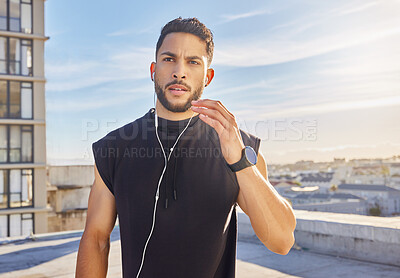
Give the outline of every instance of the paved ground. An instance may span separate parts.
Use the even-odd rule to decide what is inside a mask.
[[[239,241],[238,248],[237,278],[253,277],[255,278],[268,277],[276,278],[281,277],[322,277],[326,278],[333,277],[350,277],[354,278],[381,277],[389,278],[393,277],[400,278],[400,267],[389,266],[364,262],[331,256],[312,253],[307,251],[292,249],[286,257],[271,252],[261,244]],[[61,278],[74,277],[76,259],[81,233],[71,233],[64,235],[60,235],[39,239],[35,241],[24,241],[0,246],[0,277],[24,278],[57,277]],[[110,252],[108,277],[121,277],[119,229],[115,228],[111,236],[111,248]]]

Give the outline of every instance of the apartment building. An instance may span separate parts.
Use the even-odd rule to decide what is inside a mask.
[[[44,32],[44,0],[0,0],[0,238],[20,236],[47,232],[46,161],[45,94],[44,51],[44,45],[47,38]]]

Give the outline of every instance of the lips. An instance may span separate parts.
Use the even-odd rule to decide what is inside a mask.
[[[185,94],[188,90],[185,86],[176,84],[169,86],[168,89],[174,96],[180,96]]]
[[[176,84],[172,85],[168,87],[169,90],[182,91],[188,91],[188,90],[185,86]]]

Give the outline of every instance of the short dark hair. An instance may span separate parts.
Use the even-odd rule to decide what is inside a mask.
[[[169,22],[162,28],[160,36],[157,42],[156,49],[156,59],[159,50],[165,38],[169,33],[178,32],[182,32],[189,33],[195,35],[199,38],[206,43],[206,47],[208,67],[209,67],[212,61],[213,57],[214,45],[213,38],[213,34],[210,29],[209,29],[202,23],[196,18],[188,18],[182,19],[182,16]]]

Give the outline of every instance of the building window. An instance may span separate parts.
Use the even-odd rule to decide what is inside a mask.
[[[29,162],[33,162],[33,125],[0,125],[0,163],[14,163]]]
[[[34,222],[32,213],[25,213],[23,214],[0,215],[0,238],[10,237],[17,236],[28,236],[32,232],[33,234],[34,228]]]
[[[0,81],[0,118],[32,119],[33,114],[32,82],[8,81]]]
[[[3,74],[31,76],[33,75],[32,53],[32,40],[22,39],[9,37],[0,37],[0,73]]]
[[[0,169],[0,209],[18,208],[25,207],[33,207],[33,169]]]
[[[0,209],[4,209],[8,208],[8,174],[7,170],[1,170],[0,168]]]
[[[32,0],[0,0],[0,30],[3,30],[17,32],[27,33],[32,34]]]

